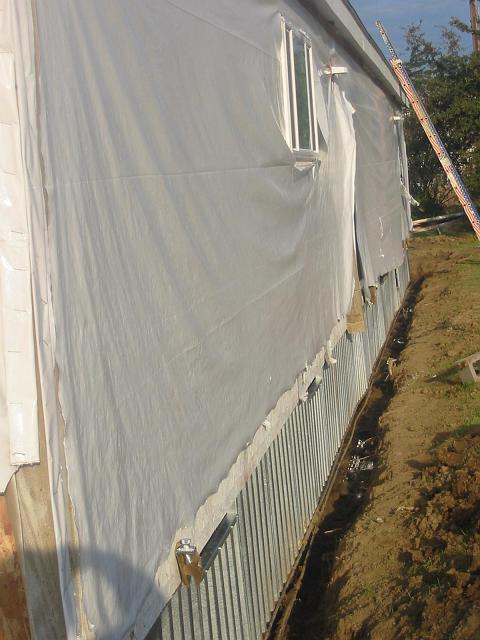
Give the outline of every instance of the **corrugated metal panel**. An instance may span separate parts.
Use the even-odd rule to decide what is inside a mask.
[[[299,403],[236,500],[228,534],[224,536],[216,554],[209,562],[203,582],[189,590],[182,586],[167,605],[149,636],[149,640],[256,640],[262,637],[299,551],[306,530],[319,502],[355,408],[366,391],[372,369],[409,282],[408,260],[402,266],[385,276],[379,286],[377,303],[365,308],[367,331],[361,334],[342,336],[333,352],[338,364],[324,368],[322,381],[306,402]]]

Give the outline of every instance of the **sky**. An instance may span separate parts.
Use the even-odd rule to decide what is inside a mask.
[[[469,0],[349,0],[367,28],[385,53],[383,42],[376,29],[375,22],[378,18],[383,23],[395,47],[400,54],[405,54],[405,46],[402,27],[406,27],[413,22],[422,21],[422,26],[428,38],[438,44],[441,39],[441,26],[447,26],[451,16],[459,17],[463,22],[469,23]],[[471,36],[463,33],[462,44],[467,53],[471,48]]]

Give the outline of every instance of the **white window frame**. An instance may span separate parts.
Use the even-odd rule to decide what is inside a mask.
[[[283,70],[285,119],[285,129],[287,136],[287,140],[292,150],[299,159],[305,159],[318,158],[319,154],[318,126],[315,99],[315,88],[313,70],[313,60],[311,40],[305,32],[289,23],[282,17]],[[310,136],[310,148],[300,148],[299,136],[295,68],[293,41],[294,34],[302,39],[304,43],[304,48],[307,88],[308,109]]]

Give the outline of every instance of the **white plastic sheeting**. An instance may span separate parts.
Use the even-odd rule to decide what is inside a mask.
[[[20,131],[16,92],[15,71],[11,25],[12,15],[5,1],[0,6],[0,358],[0,491],[4,491],[12,473],[19,465],[39,462],[39,456],[32,304],[31,299],[29,233],[26,212],[24,176],[20,142]]]
[[[396,122],[396,131],[399,143],[399,149],[400,171],[403,191],[404,211],[404,215],[402,219],[402,234],[404,239],[408,238],[409,234],[413,229],[413,224],[411,216],[411,204],[418,206],[418,204],[411,195],[409,189],[409,177],[407,151],[404,135],[403,116],[398,116]]]
[[[81,620],[73,606],[73,586],[69,571],[66,483],[75,515],[84,609],[90,634],[99,638],[122,638],[135,624],[141,611],[158,611],[175,586],[172,546],[182,530],[211,533],[245,478],[232,467],[280,396],[294,385],[298,374],[320,351],[349,309],[353,290],[354,206],[360,259],[369,284],[403,261],[401,218],[404,214],[399,173],[398,142],[392,119],[395,107],[355,60],[341,50],[312,17],[296,3],[219,0],[199,3],[193,0],[142,1],[44,0],[36,5],[37,70],[33,73],[33,22],[28,22],[28,1],[16,4],[25,82],[24,148],[31,152],[30,211],[33,226],[34,296],[52,489],[68,635],[74,638]],[[316,77],[317,114],[324,143],[320,161],[299,165],[286,142],[281,56],[281,14],[311,37]],[[347,67],[341,78],[323,73],[329,65]],[[220,482],[231,483],[216,501]],[[65,425],[64,444],[60,439],[60,419]],[[193,537],[199,547],[207,540]]]

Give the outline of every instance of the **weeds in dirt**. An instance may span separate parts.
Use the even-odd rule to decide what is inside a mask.
[[[473,289],[477,292],[480,284],[480,261],[471,259],[469,260],[465,260],[457,264],[457,268],[459,275],[462,279],[462,288],[469,292]]]
[[[452,436],[457,438],[462,437],[466,435],[476,428],[480,428],[480,416],[476,415],[472,420],[472,421],[465,424],[456,429],[453,433]]]
[[[373,599],[376,593],[376,590],[373,584],[365,584],[361,589],[359,592],[359,597],[364,598]]]

